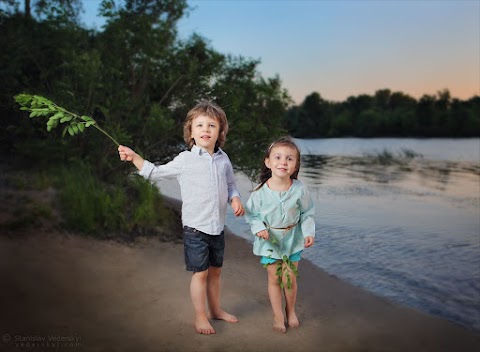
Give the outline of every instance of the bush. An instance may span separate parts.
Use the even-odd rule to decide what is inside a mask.
[[[96,178],[89,166],[79,163],[71,168],[63,167],[59,175],[58,182],[60,206],[63,220],[63,225],[66,229],[90,234],[96,237],[115,236],[132,238],[141,235],[158,235],[162,232],[168,231],[168,227],[174,222],[173,213],[163,205],[163,200],[156,187],[145,180],[137,176],[119,180],[112,184],[105,183]]]

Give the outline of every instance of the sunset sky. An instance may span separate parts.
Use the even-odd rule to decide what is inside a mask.
[[[306,96],[316,91],[326,100],[341,101],[352,95],[374,94],[376,90],[385,88],[403,92],[417,98],[425,94],[434,95],[441,90],[448,88],[453,98],[467,99],[480,93],[480,0],[438,1],[387,1],[255,0],[189,0],[190,14],[181,20],[178,27],[181,38],[188,38],[194,31],[209,41],[212,48],[221,53],[261,60],[259,70],[264,79],[278,74],[286,88],[296,103],[301,103]],[[89,29],[95,26],[100,30],[103,20],[95,17],[100,0],[84,0],[84,22]]]

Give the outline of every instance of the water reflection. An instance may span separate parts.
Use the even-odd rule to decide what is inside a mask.
[[[305,252],[305,256],[317,265],[331,273],[393,300],[457,322],[480,331],[480,304],[478,300],[480,289],[478,284],[480,263],[479,217],[480,201],[480,162],[429,160],[413,154],[406,153],[393,155],[387,151],[376,155],[368,154],[354,156],[306,155],[302,157],[302,167],[299,177],[311,190],[317,207],[317,239],[315,248]]]
[[[421,189],[443,192],[453,196],[479,196],[480,190],[480,163],[470,162],[439,161],[427,160],[420,157],[395,157],[381,160],[378,156],[367,155],[355,157],[349,156],[305,155],[302,159],[302,167],[300,177],[313,186],[342,184],[352,184],[360,181],[387,185],[394,185],[410,189]]]

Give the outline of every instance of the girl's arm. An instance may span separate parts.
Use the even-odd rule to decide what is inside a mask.
[[[264,238],[262,239],[268,240],[269,238],[269,234],[268,230],[263,230],[261,231],[256,233],[256,236],[259,237]]]
[[[259,209],[261,209],[260,199],[258,199],[257,194],[258,191],[253,191],[246,203],[245,210],[245,217],[248,224],[250,225],[251,231],[254,234],[265,239],[268,239],[268,233],[267,229],[260,216]]]
[[[315,238],[313,236],[309,236],[304,239],[304,247],[307,248],[312,246],[314,242]]]
[[[314,218],[315,212],[315,205],[308,192],[304,187],[299,202],[301,215],[300,213],[300,224],[303,236],[306,240],[309,236],[312,239],[305,241],[305,245],[311,246],[315,237],[315,222]]]

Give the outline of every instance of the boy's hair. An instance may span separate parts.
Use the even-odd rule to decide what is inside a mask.
[[[220,148],[224,146],[226,140],[226,136],[228,131],[228,123],[225,112],[217,105],[208,101],[204,101],[199,103],[188,112],[186,118],[184,122],[183,128],[184,140],[190,150],[195,143],[195,140],[191,137],[192,129],[192,123],[193,119],[201,115],[204,115],[216,119],[219,123],[220,127],[219,131],[219,135],[214,148]]]
[[[300,168],[300,151],[299,147],[295,144],[291,138],[287,137],[282,137],[272,143],[268,148],[264,156],[261,171],[259,177],[259,185],[254,189],[256,190],[260,189],[272,175],[272,171],[265,165],[265,159],[269,158],[271,152],[273,148],[280,146],[285,146],[290,147],[296,150],[297,158],[296,165],[296,169],[294,173],[290,177],[290,179],[297,179]]]

